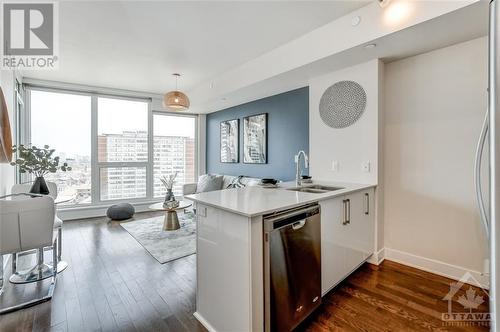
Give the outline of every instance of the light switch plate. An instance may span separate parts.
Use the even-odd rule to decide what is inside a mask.
[[[332,171],[337,172],[339,171],[339,162],[337,161],[332,161],[332,165],[331,167]]]

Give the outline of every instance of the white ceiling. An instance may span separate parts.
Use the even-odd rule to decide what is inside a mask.
[[[183,74],[179,87],[188,90],[250,60],[371,2],[354,0],[338,1],[223,1],[219,2],[207,1],[162,2],[156,1],[104,1],[88,2],[66,1],[60,3],[60,70],[23,72],[23,76],[40,79],[155,93],[162,93],[174,87],[174,80],[170,74],[177,72]]]
[[[216,90],[221,84],[217,84],[215,89],[200,87],[196,90],[190,92],[190,97],[202,106],[194,105],[195,112],[208,113],[223,109],[309,85],[309,80],[320,75],[375,59],[380,59],[386,63],[488,35],[487,34],[488,22],[488,2],[483,0],[469,3],[462,7],[393,33],[386,34],[378,38],[367,37],[366,41],[355,46],[346,48],[340,51],[314,61],[307,59],[303,60],[304,64],[274,75],[265,75],[278,65],[273,60],[266,64],[262,59],[258,59],[259,66],[263,68],[258,75],[250,75],[243,70],[225,80],[227,91],[218,91],[211,96],[211,90]],[[240,82],[236,82],[241,76],[246,84],[241,88],[233,88]],[[377,46],[372,49],[367,49],[363,46],[373,42]],[[348,29],[340,28],[347,34],[350,27],[350,21]],[[369,6],[361,9],[370,12]],[[362,36],[366,35],[366,31],[362,31]],[[255,67],[251,69],[252,73],[256,71]],[[198,89],[202,93],[196,93]]]

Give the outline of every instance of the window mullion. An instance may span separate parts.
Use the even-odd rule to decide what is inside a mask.
[[[146,198],[153,198],[154,194],[154,152],[153,148],[154,143],[153,130],[153,117],[152,104],[150,101],[148,104],[148,160],[146,170]]]
[[[16,144],[22,144],[29,145],[31,142],[31,90],[26,90],[24,94],[24,108],[20,110],[19,119],[19,124],[18,129],[20,132],[18,137],[21,141]],[[22,174],[18,172],[17,165],[16,167],[16,173],[19,174],[17,181],[20,183],[30,182],[31,178],[28,173]]]
[[[92,93],[91,98],[91,200],[92,204],[100,203],[100,186],[99,175],[100,173],[98,161],[98,110],[97,95]]]

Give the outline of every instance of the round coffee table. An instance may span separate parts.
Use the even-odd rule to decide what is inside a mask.
[[[172,208],[167,208],[163,206],[163,202],[153,204],[149,206],[149,209],[159,211],[165,211],[165,215],[163,227],[163,231],[170,231],[179,229],[180,227],[177,214],[177,210],[182,210],[191,206],[193,204],[185,201],[180,201],[178,207]]]

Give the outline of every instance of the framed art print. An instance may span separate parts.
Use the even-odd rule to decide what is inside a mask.
[[[220,161],[223,163],[239,163],[239,119],[234,119],[232,120],[222,121],[220,124]]]
[[[243,137],[244,163],[259,164],[263,164],[267,163],[267,113],[255,115],[244,118],[243,129]]]

